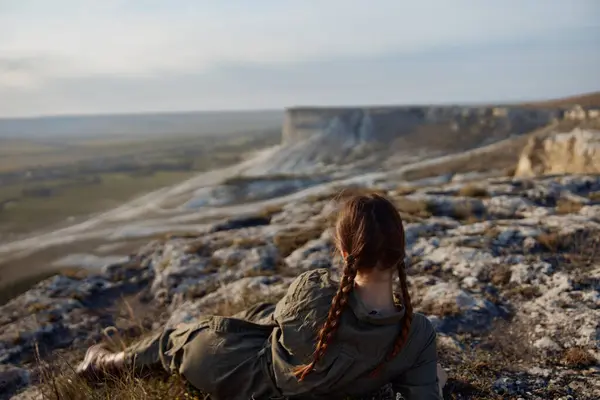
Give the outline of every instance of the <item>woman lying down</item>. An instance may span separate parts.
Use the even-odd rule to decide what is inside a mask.
[[[336,247],[345,260],[340,282],[333,281],[328,270],[320,269],[303,273],[292,283],[284,297],[276,305],[261,304],[231,318],[218,316],[202,317],[197,322],[173,328],[166,328],[118,353],[112,353],[100,345],[91,346],[77,371],[84,376],[98,376],[104,373],[116,373],[125,368],[139,369],[160,366],[173,373],[179,373],[195,387],[216,399],[342,398],[370,393],[391,382],[398,399],[441,399],[441,389],[447,378],[437,363],[435,330],[426,317],[413,311],[408,290],[404,261],[405,255],[405,240],[402,219],[393,204],[383,197],[372,194],[355,196],[346,201],[340,211],[335,228]],[[396,271],[401,289],[401,301],[397,301],[392,291]]]

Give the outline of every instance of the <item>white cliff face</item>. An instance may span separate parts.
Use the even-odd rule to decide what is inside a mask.
[[[573,173],[600,173],[600,131],[595,131],[576,129],[567,133],[556,133],[546,138],[533,137],[523,151],[515,173],[517,177],[530,177],[542,175]]]
[[[284,120],[281,150],[264,164],[269,169],[286,173],[311,173],[316,168],[344,165],[354,162],[361,162],[376,153],[378,165],[393,153],[397,156],[398,150],[411,155],[416,151],[435,150],[440,138],[450,135],[461,135],[461,140],[454,151],[485,145],[517,134],[523,134],[547,125],[560,116],[560,110],[484,107],[416,107],[357,108],[295,108],[287,110]],[[414,141],[415,137],[422,137],[417,145]],[[395,148],[396,142],[400,148]]]
[[[314,135],[326,133],[337,134],[341,128],[346,135],[358,138],[362,141],[381,140],[390,138],[422,125],[461,123],[472,118],[474,122],[486,118],[505,121],[514,134],[524,133],[547,124],[560,116],[560,110],[538,110],[515,108],[481,107],[450,107],[397,107],[375,108],[307,108],[297,109],[293,108],[286,111],[283,130],[283,144],[294,143],[306,139]]]

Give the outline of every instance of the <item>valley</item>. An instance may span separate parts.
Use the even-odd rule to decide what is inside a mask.
[[[206,138],[140,140],[140,148],[156,149],[139,155],[121,154],[102,166],[113,167],[133,158],[140,164],[132,171],[92,172],[102,178],[99,183],[80,182],[71,199],[103,199],[101,188],[115,187],[103,174],[124,174],[127,194],[113,199],[115,206],[98,206],[93,213],[82,208],[77,218],[33,226],[0,241],[1,304],[0,335],[0,363],[20,374],[33,365],[35,344],[43,340],[42,357],[53,362],[51,352],[66,348],[69,357],[79,356],[85,342],[99,340],[106,325],[135,337],[164,323],[173,325],[212,313],[231,315],[253,302],[279,300],[297,274],[316,268],[337,269],[330,226],[339,201],[354,192],[377,191],[391,198],[405,222],[410,290],[417,311],[426,314],[437,329],[440,360],[450,375],[445,397],[482,399],[527,398],[593,399],[600,395],[598,288],[600,213],[600,132],[595,112],[600,104],[583,108],[555,103],[539,106],[302,108],[286,110],[281,129]],[[33,179],[32,183],[51,190],[45,199],[64,199],[69,188],[58,176],[72,165],[52,167],[52,178]],[[200,159],[204,164],[185,171],[166,171],[165,167]],[[566,157],[577,158],[581,173],[570,170],[570,164],[557,162]],[[49,389],[30,379],[18,387],[33,385],[33,392]],[[73,391],[73,378],[67,375],[56,378]],[[144,167],[151,171],[153,186],[144,184]],[[61,201],[70,213],[79,209]]]

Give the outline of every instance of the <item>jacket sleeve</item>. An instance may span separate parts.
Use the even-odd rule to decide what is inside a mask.
[[[393,385],[396,392],[400,393],[405,400],[442,400],[441,393],[437,372],[437,360],[436,337],[435,331],[428,321],[427,326],[427,332],[420,336],[424,342],[422,351],[411,368],[394,380]]]

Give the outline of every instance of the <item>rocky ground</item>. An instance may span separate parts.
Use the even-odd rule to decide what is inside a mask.
[[[412,296],[416,309],[429,317],[438,331],[440,360],[451,376],[444,393],[447,399],[519,399],[600,399],[600,176],[572,176],[527,179],[493,178],[475,183],[463,181],[430,186],[398,186],[398,182],[383,180],[375,187],[393,199],[405,219]],[[127,262],[107,266],[97,273],[53,276],[0,308],[0,398],[6,398],[39,381],[35,368],[37,347],[42,361],[58,354],[79,354],[91,343],[116,333],[102,331],[112,325],[124,336],[137,336],[143,331],[192,319],[205,313],[233,314],[254,301],[277,301],[297,274],[313,268],[337,268],[329,229],[339,192],[331,192],[264,209],[256,215],[247,215],[215,223],[203,232],[157,239],[130,256]],[[385,387],[377,398],[396,398]],[[366,189],[353,186],[344,193]],[[35,398],[36,392],[29,389],[26,395]]]

